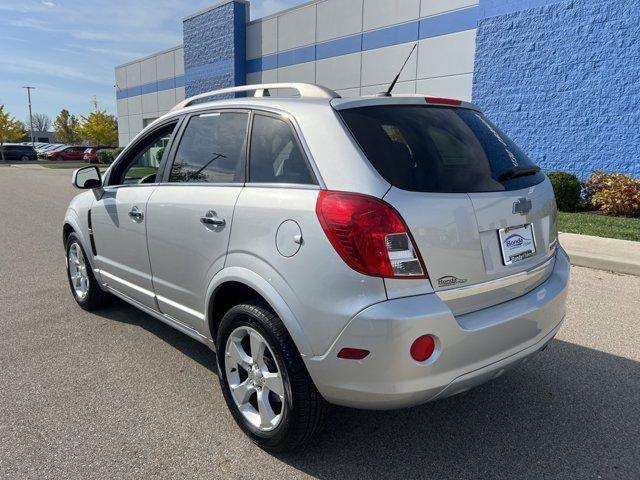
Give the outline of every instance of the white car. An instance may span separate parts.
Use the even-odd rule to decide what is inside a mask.
[[[453,395],[496,377],[548,346],[564,319],[569,269],[568,258],[557,242],[555,198],[549,180],[514,143],[470,103],[449,99],[413,96],[343,98],[324,87],[305,84],[273,84],[226,89],[189,98],[138,134],[102,177],[97,167],[86,167],[74,173],[74,186],[90,190],[74,198],[66,214],[63,231],[70,287],[77,304],[88,310],[103,305],[112,294],[211,347],[217,354],[220,382],[228,405],[239,426],[255,443],[272,452],[290,449],[309,439],[322,423],[329,403],[367,409],[390,409],[410,406]],[[203,102],[206,96],[255,91],[257,96]],[[297,89],[298,98],[269,97],[269,89]]]

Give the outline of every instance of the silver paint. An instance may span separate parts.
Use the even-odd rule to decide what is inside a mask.
[[[488,379],[541,349],[552,338],[564,317],[569,268],[565,252],[558,246],[554,235],[555,203],[549,180],[531,188],[512,192],[449,194],[407,192],[390,186],[365,158],[339,118],[336,109],[378,104],[424,104],[424,97],[340,99],[320,90],[304,89],[303,98],[255,97],[217,100],[176,109],[150,125],[133,140],[134,144],[161,122],[186,113],[235,108],[272,112],[290,119],[319,185],[233,184],[158,184],[108,187],[80,194],[72,201],[64,221],[75,230],[102,287],[166,323],[215,349],[209,323],[217,305],[211,303],[219,288],[229,282],[239,282],[255,290],[283,321],[319,391],[332,403],[367,408],[391,408],[407,406],[453,394]],[[430,279],[384,279],[363,275],[349,268],[331,246],[317,219],[315,208],[319,189],[350,191],[382,198],[399,210],[413,237],[429,272]],[[537,243],[536,255],[512,265],[502,264],[497,229],[532,223]],[[413,339],[427,333],[437,337],[438,355],[424,365],[413,362],[408,351]],[[337,352],[344,346],[370,349],[371,355],[360,361],[337,359]],[[87,211],[91,209],[97,254],[94,258],[88,239]],[[527,214],[513,213],[513,204],[524,197],[533,205]],[[437,279],[450,276],[460,281],[438,284]],[[115,162],[123,161],[131,149],[131,143]],[[107,185],[113,166],[103,176]],[[129,216],[135,206],[142,215]]]

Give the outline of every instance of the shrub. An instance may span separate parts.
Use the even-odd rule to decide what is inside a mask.
[[[576,175],[566,172],[548,172],[548,176],[552,184],[557,204],[558,210],[569,212],[574,212],[579,209],[581,202],[581,194],[582,188],[579,180]]]
[[[160,147],[162,148],[159,148],[155,155],[155,159],[158,165],[159,165],[162,159],[165,149],[165,147]]]
[[[111,164],[117,157],[123,149],[122,146],[114,149],[103,149],[97,151],[96,155],[98,159],[98,163],[103,164]]]
[[[607,214],[636,216],[640,216],[640,180],[620,173],[606,173],[599,171],[594,171],[585,183],[586,194],[588,199],[594,207]]]

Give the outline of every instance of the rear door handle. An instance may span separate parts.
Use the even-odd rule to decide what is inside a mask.
[[[218,217],[216,211],[210,210],[202,217],[200,219],[201,222],[206,225],[212,225],[218,227],[223,227],[226,223],[225,219]]]
[[[133,219],[137,221],[142,221],[142,220],[144,216],[143,212],[136,206],[134,206],[128,213],[129,216]]]

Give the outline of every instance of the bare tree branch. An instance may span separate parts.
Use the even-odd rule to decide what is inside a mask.
[[[47,132],[51,127],[51,119],[45,114],[39,113],[35,113],[32,115],[33,121],[33,130],[36,131]],[[27,130],[29,127],[29,119],[25,123]]]

